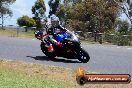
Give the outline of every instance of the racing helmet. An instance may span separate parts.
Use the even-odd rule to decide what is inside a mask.
[[[56,27],[59,26],[59,18],[55,15],[54,14],[50,17],[51,21],[52,27]]]

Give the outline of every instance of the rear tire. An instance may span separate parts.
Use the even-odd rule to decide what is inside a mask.
[[[87,54],[87,50],[86,52],[83,48],[81,48],[78,54],[79,55],[78,60],[82,62],[83,63],[87,63],[90,59],[90,57],[88,53]]]
[[[41,43],[40,47],[41,47],[42,52],[48,57],[51,59],[51,58],[55,58],[56,56],[54,52],[54,51],[50,53],[49,51],[48,53],[48,48],[46,47],[44,43]]]

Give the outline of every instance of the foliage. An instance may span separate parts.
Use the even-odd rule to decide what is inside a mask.
[[[119,12],[120,8],[119,8],[118,4],[115,3],[111,1],[101,0],[64,0],[63,6],[61,3],[58,10],[57,9],[57,13],[60,18],[64,18],[65,23],[69,28],[69,26],[73,28],[74,29],[78,28],[80,30],[88,31],[92,31],[92,32],[96,30],[100,30],[98,31],[103,32],[107,29],[107,30],[110,29],[114,29],[113,26],[114,28],[113,24],[115,23],[115,20],[120,13]],[[79,24],[81,23],[82,25]]]
[[[48,4],[49,4],[50,9],[49,14],[49,18],[52,14],[56,14],[57,9],[60,3],[60,0],[49,0]]]
[[[0,3],[0,17],[2,20],[2,28],[3,30],[4,21],[9,15],[11,17],[13,13],[12,12],[10,8],[9,8],[11,4],[12,4],[17,0],[1,0]]]
[[[127,20],[120,20],[120,19],[116,21],[116,25],[118,30],[118,32],[125,34],[128,34],[129,28],[129,24]]]
[[[18,25],[21,26],[31,27],[35,27],[36,25],[36,23],[34,19],[27,16],[23,16],[17,19],[17,21]],[[27,31],[27,30],[26,29],[26,31]]]
[[[46,21],[47,19],[45,15],[46,9],[45,5],[44,0],[37,0],[34,5],[33,7],[32,5],[32,12],[34,15],[33,19],[36,21],[37,27],[37,28],[41,28],[42,26],[42,22],[41,22],[43,18],[43,21]]]
[[[65,17],[65,8],[63,4],[60,4],[56,13],[56,14],[60,19],[61,22],[64,21]]]

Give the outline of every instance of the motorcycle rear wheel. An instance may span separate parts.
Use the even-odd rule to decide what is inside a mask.
[[[40,47],[41,47],[42,52],[48,57],[51,59],[56,57],[55,53],[53,52],[55,51],[51,52],[48,52],[48,50],[46,46],[44,45],[46,44],[41,43]]]

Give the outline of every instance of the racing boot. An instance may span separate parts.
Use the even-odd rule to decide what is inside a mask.
[[[53,46],[51,45],[49,45],[48,48],[48,52],[53,52],[54,50]]]

